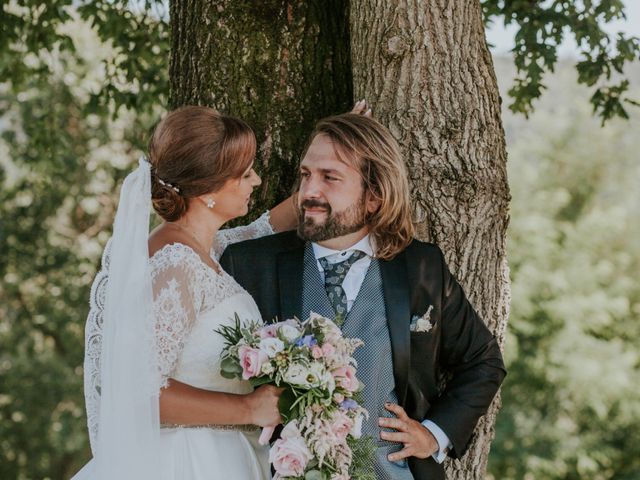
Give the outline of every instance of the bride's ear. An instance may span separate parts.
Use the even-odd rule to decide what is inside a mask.
[[[216,203],[215,196],[214,194],[210,193],[196,197],[191,200],[193,200],[200,203],[210,210],[215,208]]]

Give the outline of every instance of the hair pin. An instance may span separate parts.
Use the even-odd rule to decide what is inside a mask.
[[[180,191],[180,189],[172,184],[168,182],[166,182],[161,179],[157,177],[156,177],[159,183],[164,186],[172,189],[176,192],[179,193]]]

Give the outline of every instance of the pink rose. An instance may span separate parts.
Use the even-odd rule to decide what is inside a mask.
[[[319,345],[314,345],[311,350],[311,354],[314,359],[318,359],[322,357],[323,355],[323,349],[318,346]]]
[[[335,352],[335,347],[330,343],[325,343],[322,347],[322,351],[325,357],[329,357],[333,355]]]
[[[278,476],[287,477],[291,476],[296,477],[302,476],[308,463],[313,457],[306,445],[297,428],[293,422],[286,426],[282,433],[282,438],[278,439],[271,448],[269,454],[269,460],[272,464]]]
[[[359,382],[355,376],[355,369],[351,366],[344,367],[340,367],[332,371],[333,376],[336,380],[337,385],[341,386],[341,387],[350,392],[354,392],[358,390],[359,386]]]
[[[242,377],[243,379],[247,380],[260,374],[263,363],[267,361],[268,357],[265,352],[243,345],[238,350],[241,366],[243,370]]]

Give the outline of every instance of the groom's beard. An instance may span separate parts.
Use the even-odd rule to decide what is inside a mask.
[[[337,213],[333,213],[330,204],[315,200],[306,200],[301,203],[299,213],[299,219],[297,232],[299,237],[305,240],[313,242],[319,242],[343,236],[357,231],[363,228],[366,224],[366,211],[364,198],[364,194],[359,201],[342,212]],[[319,207],[326,210],[326,215],[325,220],[319,222],[313,218],[305,218],[305,208],[310,208],[312,207]]]

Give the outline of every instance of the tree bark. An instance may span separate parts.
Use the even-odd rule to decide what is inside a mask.
[[[259,148],[259,168],[263,181],[256,210],[263,210],[289,195],[297,177],[299,156],[316,121],[328,115],[348,110],[353,102],[347,4],[341,0],[292,1],[273,0],[256,2],[235,0],[173,0],[171,4],[172,52],[170,67],[170,103],[173,108],[187,104],[208,105],[249,122],[256,132]]]
[[[402,147],[410,173],[419,238],[437,243],[444,251],[450,268],[460,281],[473,304],[502,345],[509,311],[510,290],[506,250],[506,235],[510,195],[507,180],[505,138],[500,115],[500,99],[492,61],[486,41],[480,3],[476,0],[453,2],[446,0],[352,0],[350,22],[354,91],[356,98],[365,98],[374,106],[374,115],[390,129]],[[448,461],[447,477],[453,479],[484,479],[490,443],[494,436],[493,426],[500,402],[497,398],[486,416],[479,422],[474,440],[467,454],[459,461]]]

